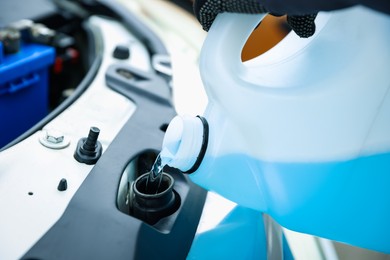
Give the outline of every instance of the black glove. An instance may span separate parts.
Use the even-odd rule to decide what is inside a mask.
[[[208,31],[217,15],[222,12],[243,13],[253,14],[260,13],[264,13],[269,12],[266,7],[260,4],[260,0],[196,0],[194,4],[194,11],[196,15],[204,30]],[[303,38],[309,37],[313,35],[315,31],[315,25],[314,21],[317,14],[315,14],[287,16],[287,21],[290,26],[295,33],[299,36]],[[279,16],[283,14],[274,14],[274,15]]]
[[[390,14],[390,0],[195,0],[194,5],[194,12],[199,21],[202,25],[204,30],[208,31],[218,13],[226,12],[241,13],[270,13],[279,16],[287,13],[287,22],[298,36],[306,38],[314,34],[315,30],[315,25],[314,21],[316,16],[319,11],[328,11],[340,9],[356,5],[362,5],[372,9],[386,14]]]

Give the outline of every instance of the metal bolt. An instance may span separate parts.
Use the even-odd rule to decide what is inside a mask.
[[[46,140],[51,143],[56,144],[60,143],[64,141],[64,134],[61,133],[61,132],[54,130],[47,130],[46,133]]]
[[[40,135],[39,138],[40,143],[45,146],[52,149],[61,149],[66,147],[69,145],[70,141],[69,137],[65,136],[62,132],[52,129],[48,129],[46,130],[42,130]]]

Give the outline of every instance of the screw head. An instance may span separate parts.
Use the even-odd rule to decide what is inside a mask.
[[[68,146],[70,142],[69,138],[65,136],[62,132],[52,129],[48,129],[46,130],[42,130],[42,131],[39,138],[40,143],[45,146],[49,148],[56,149],[60,149],[64,148]]]
[[[46,133],[46,140],[51,143],[56,144],[60,143],[64,141],[64,133],[63,135],[60,131],[52,130],[47,130]]]

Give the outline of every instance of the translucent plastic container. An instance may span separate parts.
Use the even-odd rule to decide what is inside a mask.
[[[193,181],[243,206],[268,213],[280,224],[289,229],[384,252],[390,254],[390,25],[390,17],[360,6],[329,13],[320,13],[316,20],[317,29],[315,35],[308,39],[301,39],[292,32],[273,48],[259,57],[245,63],[241,62],[240,54],[244,43],[264,15],[219,14],[209,32],[201,53],[200,70],[209,100],[208,106],[203,116],[208,121],[208,135],[199,118],[177,117],[168,128],[163,145],[164,162],[183,171],[195,170],[190,176]]]

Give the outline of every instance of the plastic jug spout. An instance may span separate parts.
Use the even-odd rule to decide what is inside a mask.
[[[164,162],[170,166],[178,169],[185,173],[191,173],[197,170],[197,169],[201,163],[204,156],[208,141],[208,123],[203,117],[177,116],[169,123],[163,142],[163,147],[160,154],[163,162]]]

